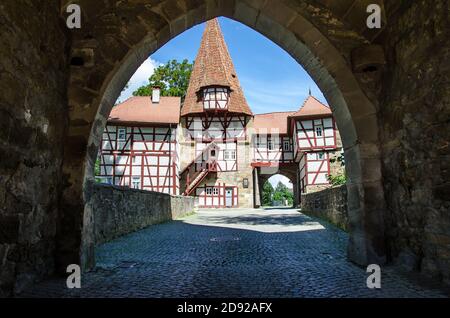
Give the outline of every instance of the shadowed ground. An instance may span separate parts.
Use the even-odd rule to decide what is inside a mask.
[[[265,297],[445,297],[444,292],[429,284],[425,286],[414,276],[403,274],[400,268],[382,268],[381,290],[371,290],[366,287],[367,272],[346,260],[347,234],[331,225],[304,215],[293,209],[241,209],[237,210],[202,210],[196,215],[161,225],[156,225],[97,247],[97,269],[82,276],[82,289],[76,290],[65,289],[65,279],[54,279],[41,283],[23,295],[31,297]]]

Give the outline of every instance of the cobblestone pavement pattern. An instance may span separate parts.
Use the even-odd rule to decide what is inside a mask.
[[[307,216],[292,209],[200,210],[198,214],[175,221],[150,227],[99,246],[96,251],[97,269],[82,276],[82,288],[69,290],[65,286],[65,279],[57,278],[40,283],[24,293],[26,297],[242,297],[446,297],[445,293],[433,286],[424,287],[423,283],[395,268],[382,268],[381,290],[368,289],[366,285],[367,272],[346,260],[346,248],[348,237],[346,233],[325,222]]]

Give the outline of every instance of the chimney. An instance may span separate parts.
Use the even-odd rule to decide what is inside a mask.
[[[156,86],[152,88],[152,103],[159,103],[160,101],[160,87]]]

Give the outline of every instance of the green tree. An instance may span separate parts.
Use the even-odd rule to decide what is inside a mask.
[[[293,200],[294,198],[293,193],[286,185],[281,182],[279,182],[276,187],[274,192],[273,199],[275,201],[283,202],[284,203],[286,199],[288,201],[288,205],[292,205],[293,204]]]
[[[184,59],[181,63],[176,60],[172,60],[165,64],[158,66],[150,77],[147,85],[142,86],[132,93],[135,96],[151,96],[152,92],[152,87],[158,86],[161,90],[161,96],[176,96],[181,97],[183,102],[186,95],[190,77],[192,72],[193,64],[189,63],[187,59]]]
[[[274,189],[270,182],[268,181],[264,183],[262,194],[262,205],[266,206],[271,205],[274,191]]]

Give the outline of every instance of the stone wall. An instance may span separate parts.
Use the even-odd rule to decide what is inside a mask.
[[[104,243],[113,239],[138,230],[142,229],[151,225],[165,222],[179,218],[195,211],[196,205],[196,199],[192,197],[174,196],[156,192],[137,190],[121,187],[99,184],[93,184],[90,188],[90,193],[85,208],[91,211],[94,219],[94,240],[96,244]]]
[[[67,102],[66,94],[68,73],[67,42],[59,16],[59,1],[2,1],[0,5],[0,183],[0,297],[11,295],[13,291],[19,292],[33,282],[54,272],[55,237],[58,206],[58,196],[61,188],[62,138],[68,125]]]
[[[449,62],[450,58],[449,35],[448,1],[444,0],[428,1],[409,1],[393,1],[387,8],[389,22],[383,40],[388,64],[383,79],[383,88],[380,106],[382,155],[384,187],[388,211],[386,218],[387,240],[392,258],[411,269],[417,270],[450,284],[450,148],[449,144],[450,128],[450,113]]]
[[[321,218],[333,224],[346,231],[348,231],[347,195],[347,190],[346,185],[330,188],[317,192],[306,194],[302,194],[301,199],[301,209],[302,213]]]

